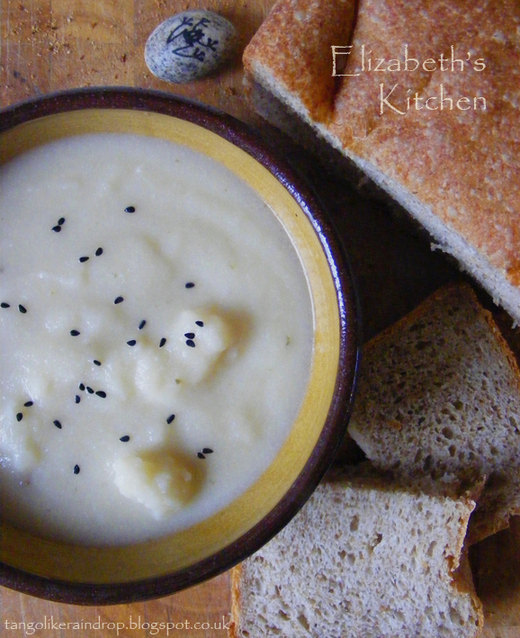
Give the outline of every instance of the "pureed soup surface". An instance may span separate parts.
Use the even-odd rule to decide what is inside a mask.
[[[303,399],[311,362],[313,319],[307,281],[296,253],[280,222],[252,189],[219,163],[180,145],[134,134],[80,135],[54,142],[20,155],[0,168],[0,485],[1,517],[42,535],[82,543],[118,544],[143,540],[184,528],[213,514],[252,484],[269,465],[286,437]]]

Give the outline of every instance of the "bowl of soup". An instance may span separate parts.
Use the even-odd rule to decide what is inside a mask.
[[[55,601],[82,604],[121,603],[167,595],[220,573],[251,554],[284,526],[305,502],[329,466],[344,434],[353,398],[358,355],[358,322],[354,287],[345,256],[327,218],[308,186],[247,127],[223,113],[162,93],[100,87],[50,95],[5,109],[0,122],[0,498],[0,584]]]

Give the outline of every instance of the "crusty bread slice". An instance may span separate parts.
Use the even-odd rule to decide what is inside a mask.
[[[349,433],[375,465],[402,477],[430,476],[440,481],[463,480],[488,477],[470,526],[470,541],[474,542],[507,526],[509,517],[520,512],[520,374],[516,361],[488,311],[481,306],[469,285],[457,284],[445,287],[423,302],[417,309],[365,345],[357,399],[348,428]]]
[[[467,638],[479,635],[483,622],[481,606],[474,592],[471,574],[462,550],[467,523],[474,504],[470,499],[428,494],[375,478],[343,475],[323,481],[303,509],[275,538],[232,571],[232,627],[230,635],[236,638],[262,638],[270,636],[332,638]]]
[[[244,66],[251,83],[263,90],[262,115],[293,132],[298,116],[404,208],[429,232],[435,245],[453,256],[520,323],[520,156],[517,150],[520,141],[520,40],[520,3],[516,0],[451,0],[441,3],[429,0],[298,0],[279,0],[244,52]],[[279,119],[280,109],[269,109],[268,93],[290,110],[291,116]],[[406,55],[420,62],[419,70],[403,70]],[[336,70],[349,75],[333,77],[333,59],[347,66]],[[382,69],[367,71],[369,57],[374,70],[383,59]],[[422,107],[406,109],[406,98]],[[344,47],[333,58],[331,46]]]

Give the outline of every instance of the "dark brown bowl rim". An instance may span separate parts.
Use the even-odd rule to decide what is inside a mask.
[[[34,119],[66,111],[90,108],[113,108],[152,111],[181,118],[210,130],[244,150],[270,171],[287,189],[297,201],[312,224],[326,256],[335,286],[340,316],[340,354],[336,386],[326,421],[316,445],[304,468],[282,499],[263,519],[241,537],[215,554],[177,572],[156,578],[114,584],[78,583],[44,578],[0,562],[0,584],[27,594],[57,602],[87,605],[130,603],[169,595],[215,576],[229,569],[256,551],[284,527],[309,498],[330,465],[344,436],[352,407],[359,360],[360,331],[358,302],[350,266],[335,232],[321,204],[306,181],[276,152],[250,128],[230,115],[190,100],[162,92],[126,87],[95,87],[53,93],[13,105],[0,111],[0,132]]]

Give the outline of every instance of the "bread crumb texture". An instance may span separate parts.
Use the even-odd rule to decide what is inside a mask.
[[[244,64],[249,76],[280,99],[348,157],[414,215],[434,236],[438,244],[453,254],[498,298],[516,319],[520,319],[520,162],[517,150],[520,139],[520,4],[515,0],[491,0],[428,2],[421,0],[368,0],[336,2],[329,0],[280,0],[244,53]],[[337,56],[340,71],[350,76],[333,77],[332,45],[352,47],[348,55]],[[407,45],[409,57],[432,61],[414,71],[402,70]],[[440,86],[445,95],[453,99],[452,106],[445,100],[441,111]],[[440,54],[456,63],[439,64]],[[378,72],[374,70],[380,59],[386,60]],[[458,105],[459,97],[470,99]],[[442,228],[430,220],[432,214]]]
[[[404,478],[430,477],[438,482],[463,484],[478,479],[487,479],[470,526],[470,540],[475,542],[507,526],[510,515],[520,513],[520,373],[512,354],[489,314],[479,303],[470,286],[457,284],[445,287],[426,300],[412,313],[368,343],[365,348],[357,399],[348,432],[377,467]]]
[[[413,492],[401,487],[372,483],[364,476],[325,480],[300,512],[282,532],[233,572],[233,634],[242,638],[270,636],[349,638],[367,638],[468,637],[477,635],[482,625],[482,612],[466,570],[462,578],[455,575],[461,555],[462,541],[473,505],[471,501]]]

